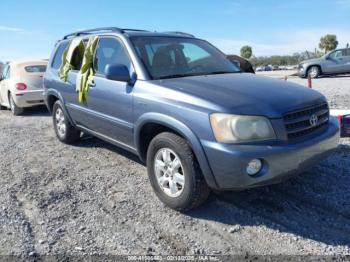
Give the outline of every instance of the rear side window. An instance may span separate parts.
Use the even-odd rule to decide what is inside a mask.
[[[94,69],[96,73],[103,75],[106,67],[109,64],[122,64],[126,66],[130,70],[131,66],[131,62],[122,43],[118,39],[107,37],[109,38],[102,38],[100,39],[96,50],[94,62]]]
[[[34,65],[32,66],[27,66],[25,67],[25,71],[29,73],[42,73],[46,71],[46,66],[44,65]]]
[[[66,42],[61,43],[57,49],[56,54],[55,52],[54,58],[52,64],[52,68],[59,69],[62,63],[62,56],[65,49],[66,49],[70,42],[66,41]]]

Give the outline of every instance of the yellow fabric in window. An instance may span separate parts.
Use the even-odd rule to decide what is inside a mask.
[[[70,70],[75,69],[73,65],[72,64],[73,54],[76,52],[82,56],[85,50],[85,47],[83,42],[82,39],[74,39],[70,44],[64,51],[62,57],[62,61],[58,74],[61,80],[65,81],[66,82],[68,78],[68,75]]]
[[[78,97],[79,104],[87,100],[86,99],[87,93],[91,83],[93,82],[93,78],[95,73],[93,69],[93,59],[95,51],[98,41],[98,37],[94,36],[96,37],[91,37],[86,45],[81,68],[77,76],[76,83],[76,89],[79,94]]]

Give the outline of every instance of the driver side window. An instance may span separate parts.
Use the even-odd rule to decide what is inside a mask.
[[[94,61],[94,69],[97,74],[101,75],[105,75],[105,69],[108,64],[120,64],[125,65],[131,72],[131,61],[122,43],[118,40],[114,38],[110,37],[106,37],[100,39],[96,49]]]
[[[333,59],[337,59],[343,56],[342,54],[342,50],[339,50],[335,51],[328,56]]]

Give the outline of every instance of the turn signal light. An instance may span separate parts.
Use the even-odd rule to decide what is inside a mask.
[[[15,86],[17,90],[23,90],[27,89],[27,85],[23,83],[17,83]]]

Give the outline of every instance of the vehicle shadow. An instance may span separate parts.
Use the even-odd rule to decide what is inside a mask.
[[[297,236],[331,245],[350,245],[350,145],[340,145],[334,155],[313,169],[290,180],[280,184],[238,192],[227,192],[216,194],[212,194],[207,204],[186,214],[192,217],[219,222],[228,228],[233,225],[248,226],[263,225],[271,229],[286,233],[291,233]]]
[[[349,78],[350,76],[350,74],[346,74],[342,75],[323,75],[319,76],[320,79],[325,78]]]
[[[135,162],[141,165],[145,165],[139,158],[139,157],[132,153],[117,146],[113,145],[98,138],[91,136],[87,134],[83,134],[81,140],[77,143],[73,145],[77,147],[88,148],[101,148],[106,149],[114,153],[118,154]]]
[[[47,106],[37,106],[33,107],[24,109],[23,114],[22,112],[21,116],[29,117],[27,116],[36,116],[34,117],[41,116],[50,116],[50,114],[46,107]]]

